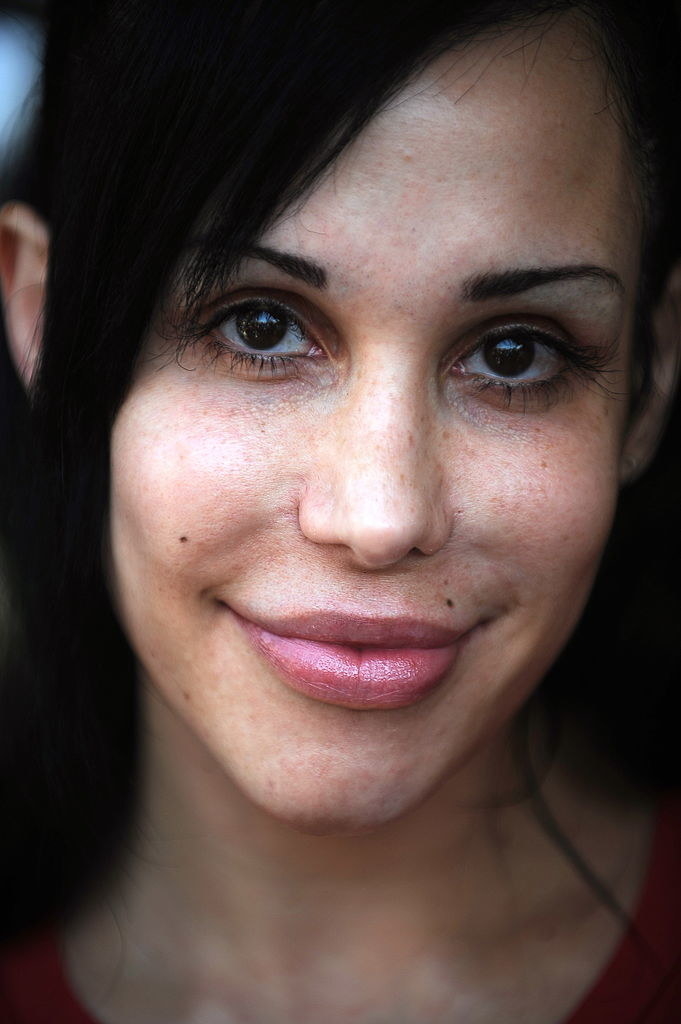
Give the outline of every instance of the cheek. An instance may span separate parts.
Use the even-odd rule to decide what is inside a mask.
[[[474,547],[476,554],[470,555],[509,611],[508,623],[514,632],[512,642],[522,643],[526,651],[534,651],[542,663],[555,657],[567,639],[586,602],[612,525],[618,493],[619,431],[606,417],[585,415],[579,424],[570,421],[519,440],[503,457],[498,447],[488,451],[486,473],[470,496],[470,534],[462,536],[461,558],[466,558],[466,545]]]
[[[196,595],[217,582],[232,577],[253,560],[259,547],[259,537],[277,515],[280,490],[275,481],[280,474],[274,469],[265,438],[239,415],[208,414],[194,401],[185,405],[178,394],[154,393],[151,399],[142,390],[133,394],[121,409],[112,433],[110,540],[113,590],[119,606],[137,595],[157,602],[167,598]]]
[[[314,492],[327,468],[309,445],[295,442],[308,434],[293,411],[215,399],[211,393],[201,402],[194,392],[138,386],[121,409],[112,434],[111,548],[113,589],[120,606],[126,594],[143,595],[157,603],[163,596],[190,597],[222,582],[238,587],[242,579],[258,577],[264,586],[285,584],[294,560],[297,578],[324,568],[324,549],[309,551],[307,565],[296,557],[301,537],[297,521],[297,497],[310,483]],[[455,601],[458,580],[470,579],[477,590],[495,590],[500,602],[528,606],[583,603],[610,529],[617,494],[618,424],[595,415],[554,421],[549,428],[470,432],[448,442],[441,466],[453,526],[450,544],[412,581],[418,590],[437,577],[451,579]]]
[[[581,452],[563,448],[556,459],[551,460],[547,452],[543,459],[541,449],[519,465],[497,465],[493,473],[494,485],[487,502],[491,541],[524,584],[542,586],[542,580],[558,585],[562,577],[579,576],[596,565],[611,526],[617,491],[617,481],[607,458],[602,462]]]

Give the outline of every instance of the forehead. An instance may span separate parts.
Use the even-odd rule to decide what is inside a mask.
[[[532,260],[561,264],[575,259],[617,265],[622,276],[636,272],[640,229],[638,192],[627,137],[617,121],[606,88],[603,61],[596,44],[575,18],[562,18],[549,27],[536,25],[478,40],[459,50],[447,52],[404,88],[362,133],[303,204],[287,212],[267,234],[266,241],[338,264],[339,270],[407,257],[413,271],[445,257],[450,269]]]

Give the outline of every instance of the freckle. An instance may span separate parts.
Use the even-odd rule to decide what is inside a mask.
[[[446,605],[451,608],[452,606],[453,608],[453,602],[451,599],[447,598],[446,601]]]
[[[188,539],[187,536],[181,536],[179,539],[181,543],[186,543]]]
[[[547,464],[545,460],[542,460],[541,463],[541,467],[542,469],[546,469],[547,468]]]
[[[187,702],[191,702],[191,697],[188,691],[187,691],[182,690],[182,694],[184,698]]]

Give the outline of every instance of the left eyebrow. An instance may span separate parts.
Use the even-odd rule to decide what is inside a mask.
[[[472,302],[486,301],[490,299],[517,295],[535,288],[566,280],[591,280],[600,282],[610,290],[616,290],[623,294],[624,288],[622,280],[614,271],[603,267],[587,264],[572,264],[574,265],[525,268],[521,267],[472,275],[463,284],[461,293],[464,300]]]

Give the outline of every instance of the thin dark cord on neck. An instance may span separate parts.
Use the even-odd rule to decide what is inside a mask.
[[[658,973],[663,969],[659,958],[648,941],[642,934],[635,921],[621,905],[608,886],[591,866],[563,830],[542,791],[542,781],[537,774],[532,758],[530,739],[530,723],[533,708],[528,707],[520,720],[520,741],[517,747],[519,766],[532,811],[539,825],[547,836],[570,864],[576,873],[594,894],[602,905],[608,909],[636,945],[642,957],[650,968]],[[554,728],[551,734],[553,738],[551,761],[555,752],[559,732]]]

